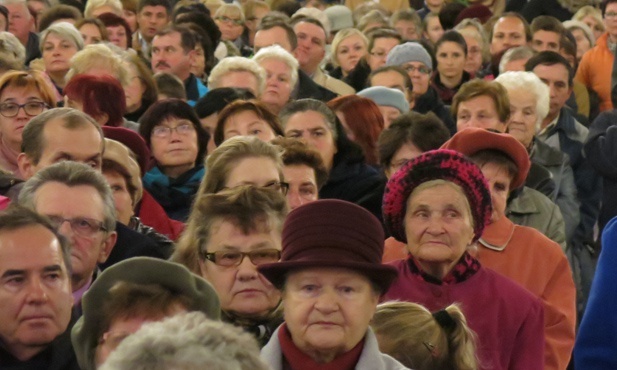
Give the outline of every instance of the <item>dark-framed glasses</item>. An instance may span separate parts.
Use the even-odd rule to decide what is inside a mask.
[[[84,237],[90,237],[94,236],[97,232],[102,231],[109,231],[104,227],[102,222],[89,218],[84,217],[66,218],[59,216],[51,215],[47,216],[57,230],[64,222],[68,222],[71,226],[72,231],[77,234]]]
[[[242,25],[243,23],[243,21],[239,19],[234,19],[224,16],[218,16],[220,17],[216,17],[215,19],[223,23],[228,23],[230,22],[234,24],[235,25]]]
[[[192,123],[183,123],[175,127],[171,127],[162,125],[155,126],[152,131],[152,136],[160,138],[167,138],[171,136],[172,131],[176,131],[180,135],[184,136],[188,135],[195,130]]]
[[[425,75],[431,74],[431,69],[427,67],[423,66],[415,67],[417,66],[411,65],[407,65],[403,67],[408,73],[412,73],[416,71],[417,71],[422,74],[427,74]]]
[[[30,116],[34,116],[38,115],[42,112],[49,107],[46,103],[38,101],[34,101],[32,102],[28,102],[24,104],[10,103],[4,103],[0,104],[0,114],[6,118],[10,118],[14,117],[18,115],[19,110],[23,108],[26,114]]]
[[[262,249],[249,252],[229,251],[220,251],[209,253],[203,253],[204,259],[208,260],[220,266],[229,267],[235,267],[240,265],[244,259],[247,256],[253,264],[257,266],[262,264],[278,262],[281,257],[281,251],[277,249]]]
[[[261,187],[263,188],[278,191],[280,191],[283,195],[287,195],[287,194],[289,190],[289,183],[276,181],[277,182],[271,182]]]

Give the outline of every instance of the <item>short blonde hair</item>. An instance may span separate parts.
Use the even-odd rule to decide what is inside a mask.
[[[20,70],[24,69],[25,65],[25,48],[17,38],[11,32],[2,31],[0,34],[0,69],[11,70],[11,69]]]
[[[116,78],[123,86],[127,86],[129,83],[127,67],[123,62],[121,56],[117,54],[108,46],[104,44],[87,45],[84,49],[76,53],[71,59],[71,67],[66,76],[67,83],[74,75],[87,73],[91,68],[100,67],[107,69],[110,75]]]
[[[599,27],[601,27],[602,31],[606,31],[605,26],[603,21],[602,12],[598,9],[590,5],[587,5],[580,8],[574,15],[571,19],[578,21],[583,21],[584,17],[590,16],[594,18],[597,22]]]
[[[98,8],[104,6],[108,6],[113,9],[113,13],[121,17],[123,16],[123,8],[122,4],[120,0],[88,0],[87,4],[84,10],[84,18],[91,18],[93,17],[92,13]]]
[[[464,36],[472,37],[478,42],[481,48],[482,58],[483,63],[489,62],[490,58],[489,41],[485,30],[481,23],[475,19],[469,19],[469,18],[461,21],[454,29]]]
[[[356,35],[360,36],[364,43],[368,51],[368,46],[369,42],[366,36],[359,30],[355,28],[347,28],[341,30],[337,32],[332,42],[332,62],[335,67],[340,66],[337,55],[338,53],[338,48],[340,43],[347,38]]]
[[[298,74],[299,62],[287,51],[279,45],[273,45],[267,47],[261,48],[253,58],[254,61],[261,65],[261,61],[262,62],[269,59],[273,59],[278,60],[286,64],[290,68],[291,72],[291,87],[295,86],[298,80]]]
[[[226,16],[239,17],[239,18],[243,25],[245,22],[245,18],[244,13],[242,9],[239,5],[235,4],[222,4],[216,11],[212,19],[216,19],[217,17]]]
[[[265,88],[266,78],[266,72],[256,61],[243,57],[227,57],[220,61],[212,70],[208,79],[208,86],[210,90],[221,87],[220,84],[220,79],[230,72],[247,72],[253,74],[257,80],[258,84],[258,88],[257,95],[260,96],[263,92]]]

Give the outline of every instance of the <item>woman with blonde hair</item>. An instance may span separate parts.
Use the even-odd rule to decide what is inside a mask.
[[[592,30],[594,34],[595,40],[599,39],[606,30],[603,20],[602,13],[599,9],[590,5],[587,5],[582,7],[576,12],[572,18],[572,20],[584,22]]]
[[[417,370],[435,370],[440,369],[455,370],[478,370],[478,360],[476,354],[476,337],[474,332],[468,327],[466,318],[457,304],[452,304],[441,310],[432,313],[422,305],[409,302],[390,301],[378,305],[371,324],[379,343],[379,347],[382,352],[390,355],[409,368]]]
[[[358,65],[360,61],[364,60],[368,54],[368,39],[360,30],[353,28],[349,28],[338,31],[332,42],[332,63],[336,68],[332,71],[331,76],[335,78],[346,78],[354,68]]]

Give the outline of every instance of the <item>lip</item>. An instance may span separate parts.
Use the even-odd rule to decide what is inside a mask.
[[[20,318],[22,322],[50,320],[52,319],[52,315],[46,314],[36,314],[32,315],[28,315],[24,317]]]
[[[316,325],[330,327],[339,326],[341,325],[335,322],[323,321],[318,321],[316,322],[311,323],[311,325]]]
[[[257,294],[262,293],[262,291],[257,289],[244,289],[237,292],[235,293],[238,294]]]

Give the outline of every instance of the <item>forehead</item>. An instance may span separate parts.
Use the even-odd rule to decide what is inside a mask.
[[[27,6],[26,4],[18,3],[14,3],[12,4],[6,4],[5,6],[9,11],[9,17],[11,14],[18,13],[27,13]]]
[[[325,40],[326,36],[323,29],[317,25],[309,22],[298,22],[294,27],[294,31],[297,33],[305,33],[313,37],[317,37],[322,40]]]
[[[58,182],[48,182],[39,187],[36,192],[34,198],[35,207],[37,212],[46,215],[57,215],[65,217],[88,217],[101,220],[104,212],[104,205],[103,200],[97,189],[92,186],[86,185],[79,185],[70,187]],[[66,201],[66,194],[70,194],[71,202]]]
[[[262,60],[259,65],[269,72],[275,72],[287,74],[291,74],[291,69],[289,65],[283,61],[275,58],[270,58]]]
[[[324,128],[329,129],[324,117],[318,112],[314,111],[305,111],[296,113],[290,116],[285,126],[285,131],[294,130],[302,130],[320,128]]]
[[[281,27],[275,27],[265,30],[261,30],[256,33],[254,42],[255,46],[259,48],[269,46],[276,44],[280,45],[282,47],[288,51],[292,50],[291,49],[290,41],[289,41],[286,30]]]
[[[364,44],[364,40],[360,36],[356,34],[353,34],[349,36],[340,41],[339,47],[347,46],[357,44]]]
[[[403,86],[405,85],[405,78],[399,73],[395,71],[386,71],[375,74],[371,79],[371,85],[376,86],[385,86],[393,84],[397,84]]]
[[[465,101],[460,102],[459,106],[459,110],[468,110],[477,111],[496,110],[495,104],[493,98],[487,95],[481,95]]]
[[[525,28],[523,22],[519,18],[515,17],[503,17],[498,20],[494,27],[494,32],[516,32],[525,33]]]
[[[311,268],[305,268],[295,272],[290,273],[286,281],[291,282],[307,279],[314,279],[326,282],[331,281],[338,281],[343,280],[347,281],[352,280],[356,282],[370,284],[370,280],[362,274],[353,270],[345,268],[329,267],[315,267]]]
[[[316,184],[316,179],[315,170],[311,167],[307,165],[303,164],[294,164],[292,165],[285,165],[283,168],[283,172],[285,181],[290,182],[304,182],[309,181]]]
[[[181,36],[179,32],[173,32],[163,35],[158,35],[154,37],[153,41],[153,45],[167,45],[171,44],[176,45],[180,45],[181,41]]]
[[[59,265],[64,267],[60,243],[53,233],[41,225],[31,225],[13,230],[5,230],[0,232],[0,274],[9,269],[32,270],[45,266],[54,265]]]
[[[51,121],[46,123],[43,129],[44,144],[43,157],[47,153],[51,153],[61,151],[71,154],[82,155],[89,155],[102,154],[103,150],[103,140],[98,130],[94,127],[92,123],[84,123],[78,127],[70,128],[64,127],[65,122],[63,118],[56,118]]]
[[[548,80],[559,81],[567,82],[569,77],[568,71],[566,67],[559,63],[552,65],[538,65],[532,70],[536,75],[542,79]]]
[[[617,3],[613,2],[606,4],[606,11],[613,11],[617,10]],[[585,18],[592,18],[595,24],[595,22],[596,22],[594,17],[590,16],[589,16]]]
[[[219,219],[213,222],[210,231],[210,237],[208,241],[207,250],[211,252],[222,249],[226,246],[229,247],[237,247],[242,250],[248,250],[257,244],[266,243],[268,247],[281,248],[280,237],[280,231],[272,227],[270,221],[264,218],[254,220],[255,226],[246,233],[233,219]]]
[[[426,205],[437,208],[441,208],[441,205],[448,204],[460,207],[469,210],[469,204],[465,195],[461,188],[455,184],[450,182],[443,182],[445,183],[426,184],[413,190],[408,200],[408,204],[409,208],[417,207],[421,205]]]
[[[560,39],[560,35],[558,33],[551,31],[542,30],[538,30],[533,34],[533,38],[539,38],[546,39],[550,38],[558,40]]]
[[[380,37],[375,39],[374,40],[373,45],[376,47],[389,47],[387,46],[393,47],[399,44],[399,43],[398,39],[390,37]]]
[[[29,84],[30,85],[22,86],[9,85],[4,88],[0,94],[0,100],[4,99],[25,97],[23,98],[36,97],[41,97],[40,91],[33,86],[31,81]]]
[[[144,6],[141,11],[140,13],[147,13],[145,12],[152,13],[162,13],[167,14],[167,11],[165,7],[163,6],[158,5],[156,6]]]

